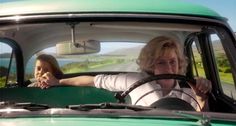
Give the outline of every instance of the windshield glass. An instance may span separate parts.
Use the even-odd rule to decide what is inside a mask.
[[[115,21],[113,22],[94,22],[66,23],[68,22],[50,23],[22,24],[17,26],[5,27],[6,33],[13,32],[17,35],[14,42],[19,44],[24,56],[22,59],[24,63],[24,83],[13,82],[8,84],[2,84],[2,98],[4,102],[3,106],[8,105],[7,101],[11,100],[15,101],[19,98],[23,104],[19,104],[9,103],[14,106],[27,108],[31,110],[44,109],[57,107],[62,108],[72,108],[77,110],[110,109],[129,109],[135,111],[140,111],[153,109],[199,111],[207,111],[222,110],[222,106],[218,107],[213,104],[218,100],[215,92],[221,91],[222,95],[228,97],[233,101],[235,89],[233,88],[235,84],[234,75],[231,69],[235,69],[233,58],[231,54],[235,50],[227,48],[233,47],[231,38],[224,28],[209,26],[209,28],[204,25],[195,24],[150,22],[141,22]],[[224,38],[217,34],[219,32],[224,33]],[[235,109],[229,105],[223,110],[228,111],[226,108]],[[8,42],[12,42],[11,39],[1,41]],[[214,47],[214,53],[208,49]],[[9,97],[7,92],[11,92],[12,97]],[[10,70],[16,69],[18,67],[12,67]],[[9,60],[11,57],[3,57]],[[211,67],[207,66],[217,63]],[[215,36],[209,39],[208,36]],[[16,62],[11,63],[16,66]],[[9,38],[12,36],[5,36]],[[218,77],[220,81],[216,80]]]

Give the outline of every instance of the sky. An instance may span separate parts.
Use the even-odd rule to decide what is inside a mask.
[[[228,20],[229,25],[230,25],[234,32],[236,32],[236,0],[183,0],[186,1],[197,4],[205,6],[215,11],[221,15],[222,16],[227,18]]]

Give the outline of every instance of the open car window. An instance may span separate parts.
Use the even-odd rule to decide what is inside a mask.
[[[236,90],[235,85],[236,85],[234,77],[232,72],[232,63],[230,63],[230,58],[231,57],[227,56],[225,49],[226,51],[227,47],[226,45],[224,48],[223,44],[224,40],[220,39],[220,37],[216,34],[211,34],[210,37],[210,42],[212,45],[213,50],[218,72],[220,81],[221,82],[220,85],[219,85],[224,94],[234,99],[236,98]],[[227,51],[228,55],[230,55],[229,52],[228,53]]]
[[[8,42],[4,40],[0,40],[0,88],[8,87],[12,87],[10,86],[17,84],[17,72],[16,65],[15,52],[14,52],[12,47],[6,43]]]

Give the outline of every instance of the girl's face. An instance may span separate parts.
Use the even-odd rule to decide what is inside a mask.
[[[163,55],[159,56],[156,60],[154,68],[154,73],[155,75],[164,74],[178,74],[179,72],[179,64],[177,55],[174,49],[168,49],[163,52]],[[165,88],[169,88],[173,87],[174,83],[174,80],[172,79],[162,79],[164,80],[159,80],[156,82],[162,85],[163,86],[164,84]]]
[[[38,60],[37,60],[35,65],[35,69],[34,74],[35,77],[38,81],[39,77],[41,77],[44,73],[48,72],[53,73],[53,71],[49,63],[44,61]]]

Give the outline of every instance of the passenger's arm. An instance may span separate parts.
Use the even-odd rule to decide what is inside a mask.
[[[44,74],[40,79],[40,87],[43,88],[47,88],[51,86],[65,85],[78,86],[94,86],[94,81],[93,83],[94,77],[92,76],[81,76],[70,78],[62,79],[58,79],[54,77],[51,73],[48,72]]]

